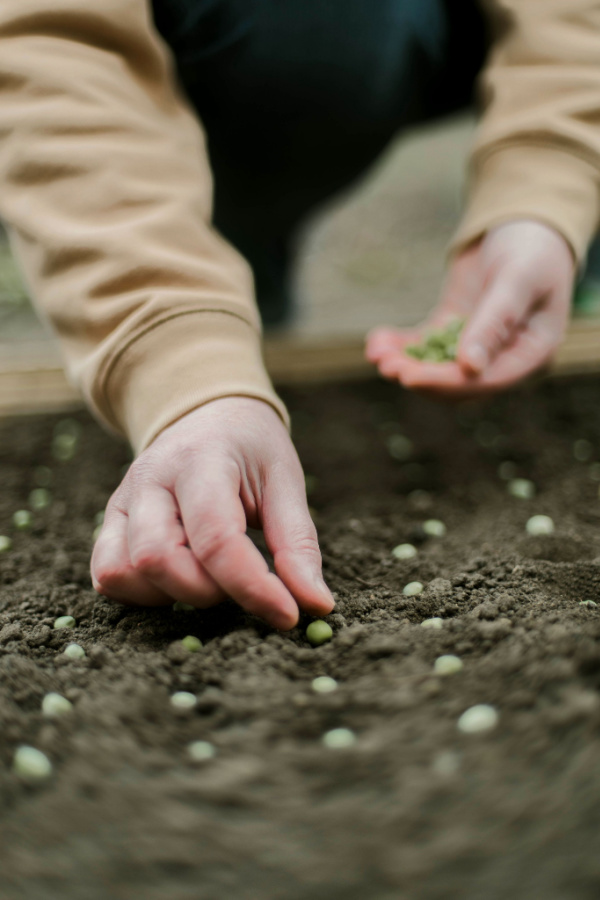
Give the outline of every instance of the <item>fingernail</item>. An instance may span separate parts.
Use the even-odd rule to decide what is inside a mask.
[[[330,612],[335,606],[335,601],[329,589],[324,581],[321,576],[316,576],[314,580],[314,584],[322,598],[327,601],[330,607]]]
[[[483,370],[487,364],[488,360],[488,354],[484,347],[480,344],[474,344],[465,349],[464,357],[469,364],[474,370],[479,371]]]

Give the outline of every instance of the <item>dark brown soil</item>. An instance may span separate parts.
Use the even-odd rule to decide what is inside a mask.
[[[318,479],[310,498],[321,533],[326,575],[338,598],[332,643],[312,649],[301,628],[279,635],[230,604],[205,613],[123,609],[95,596],[87,575],[94,519],[116,485],[128,453],[86,418],[80,450],[73,462],[55,463],[49,451],[55,418],[15,420],[0,427],[0,532],[13,536],[13,550],[0,555],[0,896],[5,900],[248,900],[446,900],[595,900],[600,894],[600,609],[580,602],[600,600],[600,499],[589,465],[600,456],[600,383],[583,381],[530,388],[484,406],[453,410],[376,383],[309,389],[287,395],[306,472]],[[25,506],[39,464],[54,469],[53,506],[36,516],[30,533],[13,533],[12,512]],[[51,779],[37,786],[24,785],[11,770],[14,749],[23,742],[44,750],[55,766]],[[491,703],[500,713],[499,727],[484,736],[462,735],[456,727],[461,712],[476,703]],[[513,460],[539,491],[532,501],[511,498],[496,471],[501,460]],[[53,722],[41,716],[41,698],[53,689],[73,700],[74,712]],[[385,441],[399,427],[416,445],[411,462],[391,459]],[[332,751],[320,741],[325,730],[348,726],[359,736],[354,748]],[[552,515],[557,533],[545,538],[527,537],[524,524],[534,512]],[[464,660],[464,671],[442,679],[431,672],[435,658],[454,652]],[[202,764],[189,761],[186,745],[199,737],[216,744],[217,757]],[[196,710],[178,715],[168,701],[174,690],[193,691],[199,700]],[[185,658],[172,643],[188,633],[200,636],[205,648]],[[316,695],[310,680],[321,673],[339,680],[337,693]],[[401,563],[390,554],[394,546],[407,540],[419,546],[417,559]],[[445,538],[426,538],[420,523],[434,516],[449,526]],[[584,437],[594,444],[594,456],[586,463],[573,460],[573,442]],[[71,639],[84,645],[86,660],[68,662],[61,653]],[[73,614],[78,624],[70,633],[52,631],[54,618]],[[423,594],[405,598],[401,587],[415,578],[427,584]],[[419,623],[432,615],[445,619],[441,631],[426,630]]]

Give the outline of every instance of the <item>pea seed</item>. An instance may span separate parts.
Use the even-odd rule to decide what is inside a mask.
[[[585,439],[577,439],[573,445],[573,455],[575,460],[579,462],[586,462],[590,460],[593,454],[594,448],[592,443]]]
[[[519,478],[511,480],[508,484],[508,491],[513,497],[521,499],[529,499],[533,498],[536,492],[535,486],[533,482],[527,479]]]
[[[423,530],[428,536],[441,537],[445,535],[447,530],[445,525],[442,521],[435,519],[429,519],[424,522],[422,526]]]
[[[535,515],[528,519],[525,527],[528,534],[533,536],[548,535],[552,534],[554,531],[554,522],[549,516],[543,515]]]
[[[357,740],[355,733],[350,729],[341,727],[333,729],[328,731],[323,735],[322,740],[326,747],[333,749],[345,749],[354,746]]]
[[[391,551],[393,556],[397,559],[402,560],[408,560],[414,558],[417,554],[417,549],[411,544],[405,543],[397,546]]]
[[[419,594],[423,591],[423,583],[416,581],[408,583],[404,587],[402,593],[406,596],[415,596]]]
[[[198,652],[203,646],[201,641],[197,637],[190,635],[184,637],[181,641],[182,645],[190,652]]]
[[[436,362],[451,361],[456,358],[458,339],[464,324],[464,320],[456,318],[448,321],[444,327],[430,331],[425,334],[421,343],[408,346],[404,348],[405,354],[417,359]]]
[[[105,510],[101,510],[95,514],[94,519],[94,523],[96,526],[101,525],[104,523],[105,515]]]
[[[309,624],[306,630],[306,636],[309,642],[314,646],[318,646],[331,640],[333,633],[331,626],[323,620],[315,620]]]
[[[197,699],[195,695],[186,691],[180,691],[171,695],[170,701],[173,706],[179,709],[193,709],[197,704]]]
[[[443,619],[439,617],[434,617],[423,620],[421,623],[421,627],[435,630],[439,630],[443,628]]]
[[[98,539],[101,533],[103,528],[103,524],[98,524],[94,529],[92,533],[92,539],[95,543]]]
[[[55,427],[53,433],[55,437],[59,437],[68,436],[77,440],[80,436],[82,431],[82,427],[80,423],[73,419],[63,419],[58,422]]]
[[[29,505],[36,511],[41,511],[51,505],[52,500],[50,492],[46,489],[41,487],[31,491],[29,495]]]
[[[52,718],[59,717],[72,711],[73,707],[72,703],[65,697],[57,693],[52,692],[44,695],[42,702],[42,713],[46,716]]]
[[[597,608],[599,604],[592,600],[585,600],[579,602],[579,605],[584,606],[590,608]]]
[[[194,611],[196,607],[192,605],[188,604],[178,601],[176,601],[172,607],[173,611],[177,612],[186,611]]]
[[[67,434],[58,435],[52,440],[51,451],[53,456],[57,461],[66,462],[72,459],[76,453],[78,442],[78,438]]]
[[[517,471],[517,467],[515,463],[511,461],[502,461],[498,467],[498,476],[502,479],[507,481],[511,481],[515,479]]]
[[[337,690],[338,684],[336,680],[328,676],[319,676],[314,678],[311,684],[312,689],[315,693],[324,694],[333,692]]]
[[[82,659],[86,656],[85,651],[79,644],[75,643],[68,644],[63,653],[66,657],[72,660],[77,660]]]
[[[214,745],[208,741],[199,740],[188,743],[188,753],[194,762],[202,762],[212,758],[216,755],[216,749]]]
[[[57,630],[67,628],[72,628],[75,626],[76,622],[73,616],[65,615],[66,616],[61,616],[56,619],[53,627]]]
[[[52,484],[53,476],[52,470],[46,466],[39,466],[34,469],[34,482],[41,487],[48,488]]]
[[[444,676],[457,673],[463,669],[463,662],[459,657],[449,654],[447,655],[442,655],[436,659],[433,667],[435,674],[442,675]]]
[[[412,440],[401,434],[393,434],[387,439],[386,443],[390,456],[395,460],[403,462],[409,459],[413,452],[414,446]]]
[[[485,732],[491,730],[497,726],[499,719],[498,711],[490,705],[486,704],[478,704],[466,710],[459,718],[457,724],[458,729],[465,734],[473,734]]]
[[[13,771],[18,775],[24,779],[32,782],[45,780],[52,774],[52,764],[45,754],[33,747],[25,745],[18,747],[14,755],[13,762]]]
[[[12,547],[12,541],[9,537],[4,535],[0,535],[0,552],[4,552],[9,551]]]
[[[33,519],[31,512],[28,510],[18,510],[13,515],[13,524],[17,530],[28,530],[31,526]]]

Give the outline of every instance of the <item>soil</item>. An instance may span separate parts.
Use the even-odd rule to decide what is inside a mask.
[[[600,602],[600,503],[594,461],[600,459],[600,383],[587,381],[533,385],[484,405],[442,406],[378,382],[304,389],[286,394],[322,541],[325,574],[337,598],[332,642],[313,649],[300,628],[280,635],[228,603],[207,612],[131,609],[95,596],[87,572],[95,517],[117,484],[128,452],[84,415],[80,450],[72,462],[55,463],[49,450],[56,417],[17,419],[0,425],[0,532],[13,536],[13,550],[0,554],[0,801],[2,806],[0,888],[2,900],[218,900],[227,896],[239,900],[446,900],[596,900],[600,891],[600,608],[581,601]],[[26,506],[36,465],[53,468],[53,505],[35,516],[31,532],[14,532],[11,513]],[[11,769],[14,749],[24,742],[45,751],[54,766],[52,777],[36,786],[23,783]],[[464,735],[456,727],[461,713],[478,702],[492,704],[499,712],[499,726],[483,735]],[[507,459],[538,488],[532,500],[514,499],[496,470]],[[74,711],[57,721],[41,716],[41,698],[55,690],[72,700]],[[323,745],[322,734],[339,725],[355,730],[356,746],[334,750]],[[388,453],[389,437],[400,430],[415,443],[412,458],[401,463]],[[535,512],[552,516],[557,530],[547,537],[528,537],[524,524]],[[464,669],[450,677],[433,674],[434,659],[449,652],[462,657]],[[204,763],[191,762],[186,747],[194,739],[213,741],[218,754]],[[178,713],[168,701],[175,690],[191,691],[199,697],[196,709]],[[314,694],[310,681],[320,673],[336,677],[340,688],[329,695]],[[427,538],[421,524],[430,517],[446,522],[446,537]],[[188,633],[202,638],[203,650],[187,655],[175,642]],[[395,559],[390,550],[411,541],[420,552],[409,562]],[[86,659],[70,662],[61,652],[70,640],[85,647]],[[54,619],[73,614],[77,626],[70,632],[52,630]],[[592,458],[575,461],[573,443],[590,440]],[[426,585],[423,594],[406,598],[401,588],[417,578]],[[440,631],[420,627],[432,615],[444,619]]]

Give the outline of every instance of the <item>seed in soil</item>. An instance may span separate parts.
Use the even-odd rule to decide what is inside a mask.
[[[420,360],[436,362],[452,361],[456,359],[457,345],[460,333],[464,325],[464,319],[454,318],[449,321],[444,328],[433,330],[425,334],[421,343],[405,347],[404,351],[407,355]]]
[[[327,676],[319,676],[314,678],[311,684],[312,689],[315,693],[324,694],[330,693],[336,691],[338,687],[337,681],[331,677]]]
[[[454,674],[462,670],[463,668],[463,663],[461,659],[454,655],[449,654],[447,655],[442,655],[435,660],[434,667],[434,673],[443,676]]]
[[[170,698],[171,704],[178,709],[193,709],[197,704],[197,699],[195,695],[186,691],[180,691],[173,694]]]
[[[579,601],[579,605],[585,606],[591,608],[597,608],[598,604],[594,601],[590,600]]]
[[[186,650],[190,652],[198,652],[203,646],[201,641],[196,637],[192,635],[187,635],[180,641]]]
[[[202,740],[190,742],[187,747],[188,753],[192,760],[196,762],[203,762],[214,757],[216,754],[216,748],[212,743]]]
[[[435,519],[429,519],[424,522],[422,526],[423,530],[428,536],[437,537],[441,537],[445,535],[447,530],[445,525],[442,521]]]
[[[19,746],[14,754],[13,763],[13,771],[22,778],[32,782],[45,780],[52,774],[52,764],[45,754],[33,747],[26,745]]]
[[[486,704],[478,704],[466,710],[458,719],[457,726],[460,731],[466,734],[473,734],[486,732],[496,727],[499,720],[499,716],[497,711],[493,706]]]
[[[103,528],[103,524],[100,524],[96,525],[92,533],[92,538],[94,542],[95,543],[98,539],[100,535]]]
[[[548,515],[534,515],[528,519],[525,527],[528,534],[534,536],[549,535],[554,532],[554,522]]]
[[[28,530],[31,526],[33,519],[31,512],[28,510],[17,510],[13,515],[13,521],[14,527],[18,530]]]
[[[328,731],[323,735],[322,740],[326,747],[333,749],[343,749],[351,747],[356,744],[357,738],[354,732],[348,728],[340,727]]]
[[[82,659],[86,656],[85,651],[79,644],[75,643],[69,643],[63,652],[64,656],[72,660],[77,660]]]
[[[331,640],[333,633],[331,626],[323,620],[315,620],[309,624],[306,630],[306,636],[309,642],[314,646],[318,646]]]
[[[12,541],[9,537],[4,535],[0,535],[0,552],[6,552],[12,548]]]
[[[29,504],[33,510],[38,511],[44,510],[51,505],[52,499],[50,492],[46,488],[40,487],[32,490],[29,495]]]
[[[517,467],[515,463],[511,461],[502,461],[498,467],[498,476],[503,480],[510,481],[515,479],[517,472]]]
[[[179,612],[184,611],[188,612],[197,609],[193,605],[187,604],[176,600],[172,607],[173,611]]]
[[[397,559],[402,560],[408,560],[414,558],[417,554],[417,549],[411,544],[405,543],[397,546],[391,551],[393,556]]]
[[[517,478],[511,480],[508,484],[508,491],[513,497],[526,500],[534,497],[536,492],[535,486],[533,482],[527,479],[521,478]]]
[[[403,462],[409,459],[413,452],[414,446],[411,440],[402,434],[393,434],[387,439],[386,443],[390,456],[397,461]]]
[[[45,695],[42,700],[42,712],[45,716],[53,718],[59,717],[72,711],[73,707],[72,703],[66,697],[54,692],[52,692]]]
[[[424,587],[422,583],[417,581],[408,583],[404,587],[402,593],[406,596],[415,596],[423,592]]]
[[[60,462],[68,462],[74,457],[77,449],[78,442],[78,438],[72,435],[66,434],[59,434],[54,437],[51,447],[51,451],[53,458]]]
[[[443,626],[443,619],[439,617],[433,617],[422,621],[421,623],[421,627],[427,628],[435,630],[440,630]]]
[[[34,469],[33,478],[36,484],[41,487],[48,488],[52,484],[53,476],[52,470],[46,466],[39,466]]]
[[[73,628],[76,623],[74,617],[69,615],[64,615],[66,616],[61,616],[56,619],[53,626],[56,630],[60,629],[69,628]]]
[[[573,456],[576,461],[581,462],[587,462],[591,459],[594,450],[593,445],[591,442],[585,439],[577,439],[573,445]]]
[[[105,517],[105,510],[101,510],[95,514],[94,519],[94,523],[97,527],[97,525],[101,525],[104,523]]]

